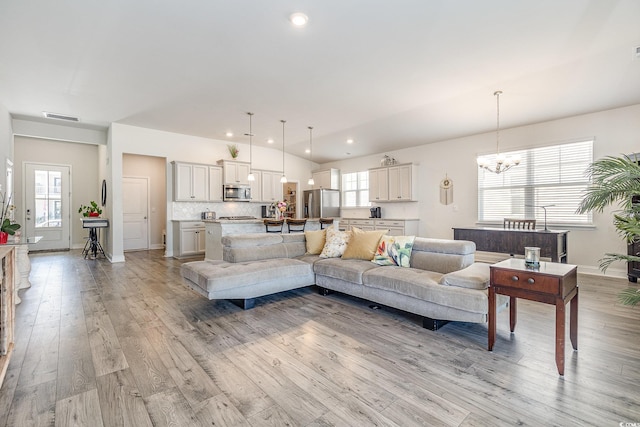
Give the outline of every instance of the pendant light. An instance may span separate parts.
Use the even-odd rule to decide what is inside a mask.
[[[499,91],[494,92],[494,96],[496,96],[497,108],[496,145],[496,164],[492,165],[489,160],[483,157],[479,157],[477,160],[478,166],[482,169],[484,169],[496,174],[499,174],[508,170],[512,167],[520,164],[520,158],[516,156],[512,157],[500,154],[499,147],[500,117],[500,109],[499,98],[503,91]]]
[[[310,177],[308,181],[308,185],[312,186],[315,185],[315,184],[311,170],[312,166],[312,130],[313,128],[314,127],[310,126],[308,127],[310,135],[309,140],[310,141],[309,148],[310,171],[311,176]]]
[[[283,130],[282,141],[282,157],[283,155],[282,162],[282,170],[283,168],[282,176],[280,180],[281,183],[287,183],[287,179],[285,175],[285,153],[284,149],[285,145],[285,125],[286,121],[285,120],[281,120]]]
[[[252,118],[253,114],[254,113],[250,112],[245,113],[249,116],[249,131],[248,135],[250,140],[250,166],[249,173],[246,179],[250,182],[255,181],[255,177],[252,171],[252,139],[253,135],[252,130]]]

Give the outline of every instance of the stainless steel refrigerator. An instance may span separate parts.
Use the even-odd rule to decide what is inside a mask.
[[[304,218],[313,218],[340,217],[340,191],[332,189],[316,189],[312,190],[305,190],[303,202],[304,204]]]

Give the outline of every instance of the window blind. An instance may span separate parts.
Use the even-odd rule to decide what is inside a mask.
[[[583,141],[503,153],[510,156],[519,155],[522,162],[505,173],[497,174],[478,168],[478,222],[502,222],[504,218],[535,218],[539,224],[544,224],[544,210],[539,206],[547,206],[547,224],[562,225],[592,225],[592,213],[579,214],[575,213],[589,184],[586,174],[586,169],[593,160],[593,140]],[[495,163],[496,154],[484,157]]]

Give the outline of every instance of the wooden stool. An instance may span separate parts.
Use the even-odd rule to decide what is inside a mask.
[[[307,219],[292,219],[290,218],[286,220],[286,221],[289,233],[290,232],[304,232],[305,227],[306,225]]]
[[[282,233],[283,223],[284,225],[284,220],[266,219],[265,218],[264,222],[267,234],[268,233]]]
[[[319,221],[321,230],[322,229],[323,229],[327,226],[329,226],[333,224],[334,220],[333,218],[320,218]]]

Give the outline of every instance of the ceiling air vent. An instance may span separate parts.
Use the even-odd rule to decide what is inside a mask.
[[[60,114],[47,112],[43,112],[44,117],[46,118],[60,120],[68,121],[77,122],[80,120],[76,117]]]

